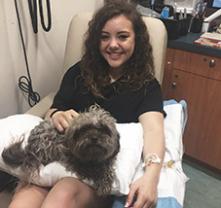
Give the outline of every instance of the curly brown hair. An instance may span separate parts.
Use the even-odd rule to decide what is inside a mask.
[[[124,73],[118,82],[118,86],[121,88],[129,88],[132,90],[137,90],[154,78],[154,71],[152,51],[152,47],[149,41],[149,35],[145,24],[141,16],[137,11],[134,5],[125,1],[114,1],[106,4],[100,9],[97,12],[89,23],[89,27],[86,36],[84,48],[84,53],[82,58],[81,65],[82,75],[89,90],[96,96],[101,97],[105,97],[102,94],[102,89],[109,85],[111,81],[108,70],[109,66],[108,64],[101,54],[99,49],[100,43],[101,32],[103,28],[107,21],[117,16],[124,15],[127,19],[131,21],[135,35],[135,48],[133,53],[129,60],[123,65],[123,69]]]

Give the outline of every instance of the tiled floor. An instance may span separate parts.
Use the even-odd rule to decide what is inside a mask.
[[[211,176],[200,170],[195,168],[191,165],[184,163],[183,166],[184,171],[186,174],[190,179],[187,183],[186,186],[186,193],[184,205],[184,208],[221,208],[221,175],[220,178]]]

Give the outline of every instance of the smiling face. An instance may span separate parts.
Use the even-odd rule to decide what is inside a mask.
[[[110,66],[110,74],[113,78],[117,78],[123,73],[120,69],[121,66],[132,56],[135,46],[135,35],[131,21],[127,19],[124,15],[119,15],[121,16],[114,17],[106,22],[101,32],[100,49],[101,54]]]

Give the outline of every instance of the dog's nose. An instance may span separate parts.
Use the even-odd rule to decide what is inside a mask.
[[[98,141],[98,137],[93,137],[90,139],[94,142],[97,142]]]

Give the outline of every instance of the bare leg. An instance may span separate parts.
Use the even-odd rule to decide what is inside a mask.
[[[68,177],[59,181],[50,191],[42,205],[42,208],[95,208],[106,208],[110,207],[106,204],[109,203],[107,198],[101,198],[97,196],[94,190],[87,185],[83,183],[76,179],[69,177]]]
[[[44,200],[48,193],[48,190],[44,188],[39,187],[34,185],[24,185],[26,186],[19,187],[16,191],[9,206],[9,208],[40,208]]]

